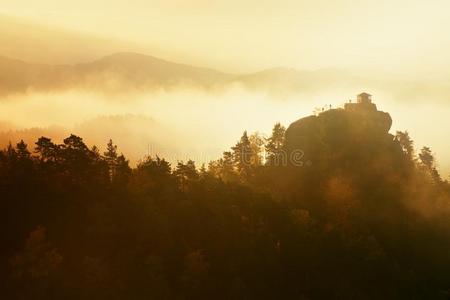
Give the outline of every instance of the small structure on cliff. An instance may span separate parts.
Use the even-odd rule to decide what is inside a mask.
[[[365,103],[367,104],[372,103],[372,95],[371,95],[367,93],[364,92],[358,95],[357,96],[357,103]]]
[[[365,110],[376,111],[377,109],[376,105],[372,102],[372,95],[364,92],[357,95],[357,99],[356,103],[352,103],[352,102],[345,103],[344,108],[347,110],[351,110],[356,111]]]

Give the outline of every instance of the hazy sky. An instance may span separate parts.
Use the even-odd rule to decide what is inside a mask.
[[[309,1],[293,0],[228,0],[224,1],[204,0],[79,0],[75,1],[61,0],[0,0],[0,12],[4,14],[27,17],[69,28],[142,43],[151,46],[155,56],[231,71],[251,71],[274,66],[287,66],[305,69],[333,67],[354,68],[376,68],[389,71],[412,72],[443,72],[450,67],[450,20],[449,16],[450,2],[442,0],[422,1],[410,0],[390,1],[380,0],[376,1],[322,0]]]

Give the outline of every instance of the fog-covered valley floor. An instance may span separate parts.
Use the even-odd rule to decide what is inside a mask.
[[[24,138],[31,145],[40,135],[48,136],[59,142],[71,133],[79,135],[90,145],[96,145],[103,150],[109,138],[119,145],[120,150],[134,163],[146,155],[158,155],[164,157],[173,163],[179,160],[193,159],[199,164],[206,163],[221,156],[222,152],[234,145],[244,130],[268,135],[276,122],[280,122],[286,126],[298,119],[325,109],[341,107],[346,102],[354,98],[358,90],[344,90],[319,94],[294,94],[281,98],[262,92],[251,91],[235,84],[221,91],[209,91],[185,88],[167,91],[120,93],[113,96],[100,93],[75,90],[60,92],[31,92],[6,96],[0,101],[0,141],[3,146],[10,142],[14,143]],[[390,113],[393,120],[391,131],[394,135],[396,130],[409,131],[417,149],[427,145],[435,152],[440,168],[446,175],[450,169],[450,158],[447,152],[447,138],[450,134],[449,106],[431,105],[426,101],[402,99],[396,99],[387,93],[371,91],[379,109]]]

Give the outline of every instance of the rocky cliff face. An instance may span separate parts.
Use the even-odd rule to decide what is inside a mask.
[[[345,222],[353,212],[357,211],[359,216],[363,215],[372,218],[374,210],[378,210],[379,214],[389,214],[397,209],[398,199],[403,199],[405,182],[409,181],[410,166],[401,146],[395,138],[389,131],[393,120],[388,113],[379,111],[370,102],[362,105],[356,104],[348,106],[344,109],[333,109],[323,112],[316,116],[305,117],[291,124],[286,131],[285,138],[285,152],[289,166],[280,169],[273,189],[280,193],[283,197],[297,199],[299,207],[304,208],[326,221],[338,215],[341,220],[336,223]]]
[[[285,149],[289,156],[294,152],[302,152],[303,160],[316,169],[353,169],[371,168],[376,171],[382,166],[391,166],[397,164],[402,152],[400,145],[389,132],[392,124],[392,120],[389,114],[376,109],[375,105],[353,104],[343,109],[334,109],[323,112],[316,116],[305,117],[291,124],[286,131]]]

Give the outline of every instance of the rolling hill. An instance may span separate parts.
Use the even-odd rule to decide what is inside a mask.
[[[347,95],[351,92],[357,90],[382,91],[396,99],[412,101],[416,99],[432,98],[437,100],[446,99],[450,91],[449,83],[423,81],[417,82],[400,78],[395,78],[376,73],[368,72],[345,71],[337,69],[299,70],[288,68],[274,68],[246,74],[231,74],[212,69],[172,62],[151,56],[132,52],[120,52],[85,63],[53,65],[49,64],[31,63],[20,60],[0,56],[0,96],[30,92],[57,92],[74,89],[93,91],[108,94],[162,90],[171,90],[182,87],[196,88],[202,90],[219,90],[234,85],[253,91],[266,93],[280,99],[298,94],[309,95],[329,93]]]
[[[105,92],[111,91],[116,92],[121,90],[142,89],[167,88],[184,84],[202,87],[210,87],[216,84],[221,84],[233,78],[233,76],[210,69],[194,67],[170,62],[146,55],[131,53],[118,53],[87,63],[68,65],[54,65],[27,63],[19,60],[0,57],[0,94],[19,93],[29,90],[40,91],[49,91],[73,88],[81,88],[97,90]]]

